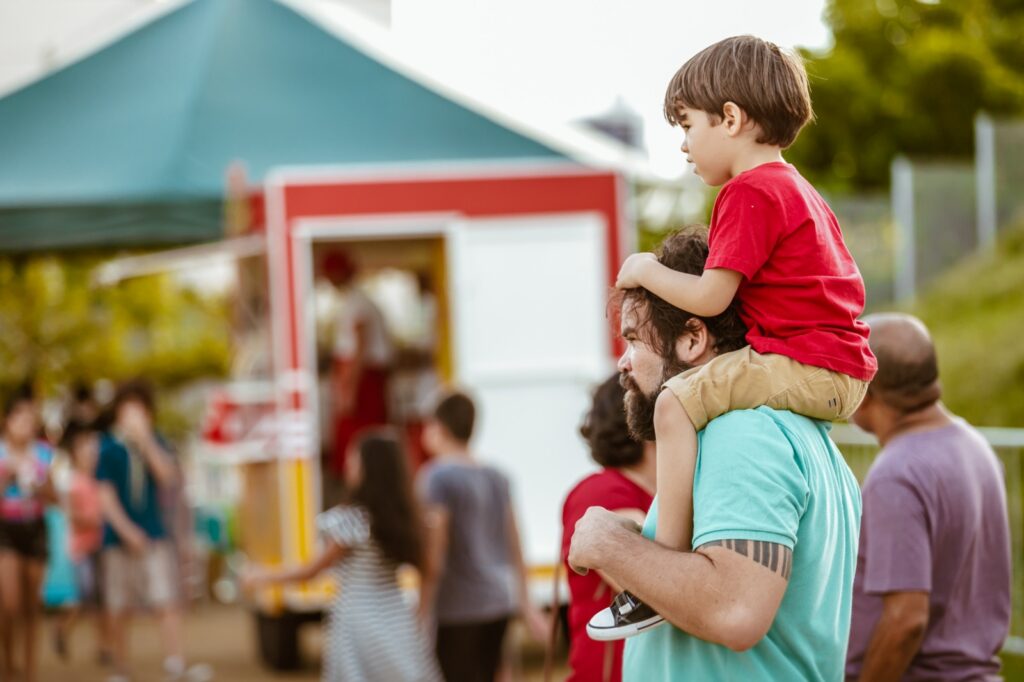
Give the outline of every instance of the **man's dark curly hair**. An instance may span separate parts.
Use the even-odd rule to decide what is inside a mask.
[[[615,374],[600,385],[594,392],[592,406],[580,428],[580,433],[589,445],[592,459],[600,466],[615,468],[632,465],[640,462],[643,456],[643,446],[632,438],[628,429],[624,404],[625,390],[620,384],[619,374]]]
[[[675,341],[691,328],[696,320],[703,321],[714,340],[714,351],[719,354],[736,350],[747,345],[745,338],[747,330],[739,315],[737,302],[733,301],[723,313],[709,318],[703,318],[679,309],[643,288],[635,288],[618,292],[612,303],[619,312],[626,301],[635,305],[637,316],[637,334],[662,357],[674,359]],[[656,253],[659,262],[674,270],[698,276],[702,274],[709,252],[707,230],[701,226],[690,226],[672,233],[663,240]]]

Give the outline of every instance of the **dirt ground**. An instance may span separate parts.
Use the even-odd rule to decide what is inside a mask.
[[[186,629],[187,652],[190,660],[211,665],[217,682],[310,682],[319,679],[320,628],[314,624],[306,625],[301,632],[304,661],[303,670],[290,673],[271,672],[260,664],[255,647],[254,627],[251,616],[244,608],[209,605],[197,608],[188,615]],[[105,682],[108,672],[96,663],[94,630],[91,623],[81,622],[73,634],[70,644],[70,661],[66,663],[57,658],[52,643],[54,617],[48,617],[41,633],[40,649],[41,659],[39,682]],[[152,619],[138,618],[131,639],[135,682],[164,682],[160,667],[161,653],[158,628]],[[509,678],[526,682],[542,682],[542,653],[535,647],[530,647],[512,666],[520,671]],[[566,673],[561,667],[553,679],[563,679]]]

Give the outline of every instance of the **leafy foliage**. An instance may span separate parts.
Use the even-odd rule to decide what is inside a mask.
[[[225,301],[204,299],[190,290],[180,288],[169,276],[154,276],[130,280],[115,287],[97,288],[91,283],[92,268],[99,262],[96,257],[78,256],[62,258],[43,256],[0,260],[0,392],[29,380],[47,394],[77,381],[92,382],[102,378],[118,380],[141,376],[160,386],[174,385],[198,376],[221,376],[227,373],[230,337],[228,312]]]
[[[886,188],[891,160],[898,154],[921,157],[970,157],[974,144],[973,119],[980,110],[1000,117],[1024,113],[1024,2],[1017,0],[829,0],[825,18],[833,33],[835,46],[823,53],[804,52],[817,120],[803,131],[788,156],[813,182],[829,190]]]
[[[1024,223],[1006,233],[995,254],[980,254],[967,260],[941,278],[912,310],[921,317],[932,331],[938,350],[945,400],[951,409],[974,424],[984,426],[1024,427],[1024,321]]]

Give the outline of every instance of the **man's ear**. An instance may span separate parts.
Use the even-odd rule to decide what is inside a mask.
[[[723,105],[723,110],[722,123],[725,127],[726,134],[733,138],[748,129],[755,124],[741,107],[733,102],[729,101]]]
[[[695,365],[706,353],[711,345],[707,327],[702,320],[694,317],[687,324],[687,330],[677,338],[675,346],[676,359],[687,365]]]

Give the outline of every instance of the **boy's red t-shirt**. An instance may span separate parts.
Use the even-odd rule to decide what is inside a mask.
[[[586,478],[576,485],[566,498],[563,509],[562,561],[565,569],[570,592],[568,616],[570,636],[569,664],[571,671],[565,682],[607,682],[604,674],[606,658],[610,656],[608,682],[619,682],[621,678],[623,642],[601,642],[591,639],[586,632],[586,625],[597,612],[609,606],[615,594],[595,570],[582,577],[569,568],[567,562],[569,548],[576,523],[591,506],[601,506],[611,510],[633,509],[648,510],[653,500],[653,496],[616,469],[607,468]]]
[[[863,279],[843,240],[837,219],[819,193],[788,162],[770,162],[739,174],[723,186],[715,203],[709,234],[710,251],[705,268],[725,268],[739,272],[744,276],[736,295],[741,316],[749,329],[746,340],[757,353],[779,353],[807,365],[826,368],[868,382],[877,371],[877,362],[868,345],[868,326],[858,319],[866,303]]]

